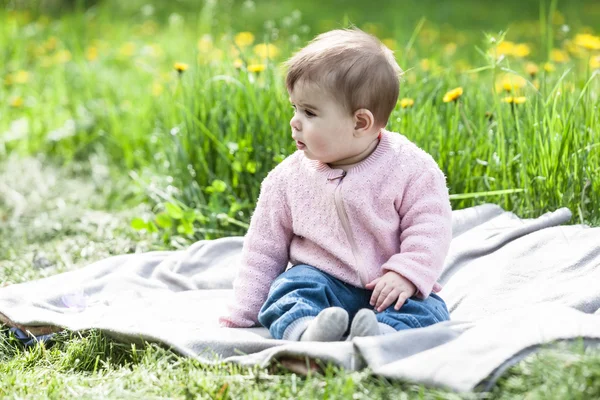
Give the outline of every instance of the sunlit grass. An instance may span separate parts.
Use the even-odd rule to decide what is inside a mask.
[[[295,150],[287,125],[291,114],[280,63],[311,36],[298,12],[277,23],[273,20],[261,32],[201,31],[218,10],[207,4],[199,13],[198,21],[172,14],[165,25],[150,15],[138,17],[134,24],[116,20],[102,7],[84,14],[75,12],[56,19],[13,11],[1,11],[0,43],[6,68],[0,98],[0,111],[7,117],[0,120],[0,154],[42,152],[59,161],[83,160],[100,149],[106,153],[116,168],[134,171],[134,178],[149,170],[168,177],[168,186],[148,186],[158,214],[170,203],[197,211],[185,221],[166,213],[161,219],[148,219],[135,226],[162,231],[166,240],[177,235],[189,240],[244,233],[257,196],[260,181],[272,167]],[[600,169],[598,92],[600,84],[595,66],[597,37],[588,28],[563,32],[564,17],[531,22],[531,26],[548,33],[542,40],[494,33],[467,36],[459,31],[449,34],[424,19],[393,34],[372,23],[361,26],[378,34],[395,52],[404,72],[399,103],[387,128],[404,134],[431,153],[447,175],[455,209],[492,201],[527,218],[567,205],[575,214],[574,222],[592,222],[599,219]]]
[[[286,1],[277,6],[290,12],[279,19],[263,20],[266,1],[251,8],[231,8],[218,1],[199,9],[196,3],[181,2],[195,11],[177,14],[162,8],[107,1],[86,11],[74,9],[58,17],[0,9],[0,110],[0,164],[13,167],[2,171],[0,208],[0,282],[20,282],[79,267],[110,255],[159,248],[180,248],[197,239],[244,234],[265,173],[295,150],[288,122],[292,113],[283,83],[282,61],[320,30],[348,25],[357,13],[323,16],[314,4],[314,15],[297,12]],[[376,34],[394,51],[404,72],[399,101],[387,128],[403,133],[432,154],[447,175],[454,209],[491,201],[528,218],[566,205],[574,212],[573,222],[600,224],[600,93],[598,32],[569,20],[569,11],[556,12],[557,2],[542,2],[538,17],[513,23],[507,33],[481,30],[475,21],[462,20],[463,26],[447,27],[417,18],[405,24],[386,24],[376,21],[391,15],[375,15],[357,25]],[[0,395],[10,397],[166,397],[190,398],[265,397],[345,397],[452,398],[451,393],[370,377],[368,372],[350,373],[327,366],[325,376],[303,379],[291,373],[226,366],[208,367],[155,346],[133,348],[118,343],[95,331],[81,337],[64,334],[56,348],[24,351],[4,331],[0,336]],[[587,398],[600,397],[598,353],[575,348],[563,353],[546,353],[515,366],[496,388],[490,398],[564,398],[565,394]],[[36,163],[21,164],[16,157],[44,153],[44,165],[67,163],[64,173]],[[593,2],[584,6],[586,14],[599,13]],[[240,29],[245,20],[257,30]]]

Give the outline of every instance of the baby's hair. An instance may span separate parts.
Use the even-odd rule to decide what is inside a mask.
[[[399,93],[399,79],[401,72],[392,52],[375,37],[357,28],[333,30],[319,35],[284,63],[288,68],[286,79],[287,90],[291,93],[298,82],[310,82],[318,85],[334,96],[351,113],[361,108],[366,108],[373,113],[376,124],[385,126],[396,104]]]

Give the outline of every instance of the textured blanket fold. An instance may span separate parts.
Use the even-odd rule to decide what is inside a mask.
[[[234,329],[220,328],[217,321],[231,295],[231,284],[240,260],[243,237],[233,237],[197,242],[184,251],[154,252],[116,256],[102,260],[78,270],[0,289],[0,321],[36,334],[64,328],[72,330],[100,329],[121,340],[160,342],[187,356],[196,357],[208,363],[226,361],[249,365],[266,365],[274,360],[298,357],[308,357],[332,362],[352,370],[370,367],[374,374],[458,390],[489,389],[504,370],[541,344],[584,337],[589,344],[600,339],[600,229],[581,225],[559,226],[570,219],[571,213],[564,208],[533,219],[523,219],[494,205],[487,204],[453,212],[453,241],[440,282],[445,286],[440,294],[448,304],[452,320],[425,328],[399,332],[387,336],[356,338],[351,342],[323,343],[303,343],[272,340],[265,328]]]

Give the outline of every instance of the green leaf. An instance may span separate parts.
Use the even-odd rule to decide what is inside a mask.
[[[170,216],[165,212],[160,212],[162,213],[157,214],[155,218],[155,221],[158,226],[159,227],[165,229],[171,228],[173,224],[173,222]]]
[[[235,171],[238,172],[242,172],[242,166],[240,162],[241,161],[236,160],[231,164],[231,168]]]
[[[213,192],[222,193],[227,189],[227,186],[225,182],[221,180],[214,180],[211,185],[211,188],[215,191]]]
[[[166,213],[172,218],[177,220],[183,218],[183,210],[177,205],[173,203],[165,203],[165,205]]]
[[[257,165],[255,161],[249,161],[246,165],[246,170],[252,174],[254,174],[256,171],[256,167]]]
[[[184,234],[189,236],[193,235],[194,231],[193,228],[193,224],[187,221],[183,221],[177,228],[178,233]]]
[[[141,230],[148,229],[148,225],[146,221],[144,219],[137,217],[131,221],[131,227],[136,230]]]

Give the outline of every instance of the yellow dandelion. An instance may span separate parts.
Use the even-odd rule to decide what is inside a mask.
[[[431,61],[428,59],[424,59],[420,60],[420,66],[423,71],[429,71],[431,68]]]
[[[97,47],[93,46],[91,46],[87,48],[85,52],[85,56],[88,61],[95,61],[98,57],[98,51]]]
[[[119,55],[123,57],[131,57],[135,51],[136,47],[135,43],[131,42],[127,42],[122,45],[119,49]]]
[[[254,73],[258,73],[263,71],[266,69],[266,65],[264,64],[251,64],[247,66],[247,70],[250,72]]]
[[[402,98],[400,101],[400,106],[403,108],[408,108],[413,106],[414,104],[414,100],[411,98]]]
[[[149,36],[153,35],[157,32],[159,27],[157,23],[155,21],[149,20],[143,23],[139,28],[139,32],[143,35]]]
[[[569,57],[568,53],[560,49],[552,49],[550,54],[550,58],[552,62],[559,63],[564,63],[569,61]]]
[[[462,96],[463,92],[463,88],[462,87],[458,87],[456,88],[451,90],[446,93],[443,98],[443,102],[447,103],[453,101],[455,101]]]
[[[447,43],[444,47],[444,53],[449,56],[450,56],[454,55],[457,49],[457,44],[452,42],[451,43]]]
[[[59,64],[63,64],[68,62],[70,61],[72,57],[71,53],[67,50],[61,50],[54,54],[54,62]]]
[[[152,88],[151,91],[153,96],[156,97],[160,96],[163,92],[164,91],[164,87],[161,83],[155,82],[152,84]]]
[[[508,97],[504,97],[501,101],[506,103],[513,104],[522,104],[526,102],[526,97],[522,96],[506,96]]]
[[[35,47],[34,51],[33,51],[36,57],[40,57],[46,54],[47,52],[45,46],[42,44]]]
[[[48,68],[54,65],[54,61],[52,57],[47,56],[43,56],[40,60],[39,65],[44,68]]]
[[[188,64],[180,62],[176,62],[174,65],[174,69],[180,74],[184,72],[189,68]]]
[[[600,55],[598,55],[596,56],[591,58],[589,64],[590,68],[593,69],[600,69]]]
[[[535,63],[529,62],[525,65],[525,69],[528,75],[529,74],[532,78],[535,77],[537,75],[539,71],[539,68]]]
[[[56,37],[52,36],[48,38],[48,39],[44,44],[44,48],[45,46],[46,50],[51,51],[55,49],[57,45],[58,41],[58,40]]]
[[[280,51],[279,50],[276,46],[270,43],[266,44],[267,43],[261,43],[254,46],[254,51],[259,57],[264,58],[268,58],[272,59],[277,57],[278,56]]]
[[[518,75],[511,74],[507,74],[502,76],[496,84],[496,92],[504,91],[509,92],[513,92],[525,86],[527,82],[526,79]]]
[[[12,77],[12,80],[14,83],[23,84],[28,82],[30,77],[30,73],[26,71],[22,70],[18,70]]]
[[[197,47],[200,53],[206,53],[210,52],[213,48],[213,40],[211,35],[207,34],[205,34],[198,40]]]
[[[510,41],[503,41],[497,45],[495,49],[498,56],[505,55],[512,55],[515,47],[515,43]]]
[[[242,68],[244,64],[242,60],[240,58],[236,58],[233,62],[233,64],[234,68],[239,69],[241,69]]]
[[[242,48],[250,46],[254,42],[255,38],[253,34],[250,32],[240,32],[236,34],[234,38],[234,42],[238,47]]]
[[[556,70],[555,65],[549,62],[546,62],[543,67],[546,72],[552,72]]]
[[[24,101],[22,97],[18,96],[16,96],[10,99],[10,106],[14,108],[19,108],[23,106],[24,105]]]
[[[527,44],[517,44],[513,49],[512,53],[515,57],[522,58],[523,58],[527,56],[531,53],[531,49],[530,48]]]
[[[577,45],[591,51],[600,50],[600,37],[592,35],[588,33],[582,34],[577,34],[574,40],[576,45]]]
[[[386,38],[382,40],[382,43],[391,50],[393,51],[397,49],[397,43],[395,39],[391,38]]]

